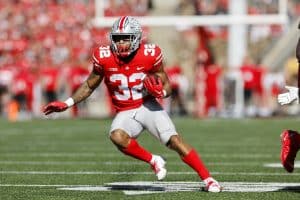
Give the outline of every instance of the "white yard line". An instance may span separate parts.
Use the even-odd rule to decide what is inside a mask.
[[[12,156],[19,157],[33,157],[31,156],[38,157],[90,157],[94,156],[99,157],[121,157],[125,156],[123,154],[118,152],[114,153],[108,153],[98,152],[100,153],[92,152],[81,152],[75,153],[77,152],[39,152],[41,153],[35,152],[32,153],[28,152],[21,152],[19,153],[2,153],[1,152],[0,157],[14,157]],[[202,152],[201,157],[213,158],[211,157],[224,158],[273,158],[274,156],[275,155],[267,154],[251,154],[247,153],[243,154],[244,153],[236,154],[215,154],[209,153],[205,154],[203,153]],[[170,157],[178,157],[178,155],[174,153],[166,153],[168,154],[164,154],[161,156]]]
[[[153,172],[149,171],[145,172],[145,171],[138,172],[118,171],[109,171],[111,172],[105,171],[68,171],[18,171],[0,171],[0,174],[8,174],[29,175],[139,175],[137,174],[144,175],[153,174]],[[232,176],[233,175],[254,176],[290,176],[290,174],[284,172],[282,173],[274,173],[254,172],[211,172],[211,174],[216,175],[228,175]],[[178,172],[171,171],[167,173],[170,175],[182,175],[197,174],[194,172],[188,172],[184,171]],[[300,175],[300,173],[293,173],[293,175]]]
[[[114,165],[145,165],[145,163],[140,161],[24,161],[0,160],[0,165],[20,165],[18,164],[25,165],[109,165],[107,166]],[[205,163],[208,165],[221,166],[259,166],[263,164],[260,162],[253,162],[249,163],[245,162],[209,162]],[[186,165],[182,162],[167,162],[167,165],[173,165],[175,166]]]
[[[205,185],[201,182],[162,182],[136,181],[131,182],[121,182],[105,183],[102,185],[66,185],[58,184],[54,185],[36,184],[0,184],[0,187],[34,187],[32,188],[51,187],[56,188],[57,190],[80,191],[95,191],[102,192],[111,191],[109,192],[117,191],[121,191],[127,195],[136,195],[157,193],[180,192],[190,191],[191,192],[199,192]],[[299,183],[291,183],[269,182],[220,182],[223,188],[223,192],[276,192],[281,191],[288,192],[299,192],[300,188]]]
[[[101,146],[101,142],[99,141],[92,140],[78,141],[67,142],[62,140],[63,141],[55,141],[55,144],[53,144],[53,141],[48,141],[44,139],[38,139],[34,141],[35,142],[28,140],[29,141],[24,141],[23,140],[22,145],[31,145],[33,144],[43,146],[51,146],[55,145],[60,146],[62,145],[67,146],[79,146],[84,147],[92,145],[98,149],[108,150],[107,146]],[[255,146],[254,147],[252,143],[243,144],[245,143],[237,143],[227,142],[221,141],[223,142],[218,142],[201,144],[201,147],[212,147],[216,146],[221,147],[246,147],[250,148],[263,147],[272,147],[272,145],[260,144],[255,144]],[[9,148],[9,146],[5,147],[0,147],[0,151],[2,149],[12,149],[14,148]],[[114,145],[111,145],[109,149],[114,149]],[[0,137],[1,139],[1,134]],[[194,138],[197,139],[199,138]]]
[[[276,168],[282,168],[283,167],[281,163],[268,163],[263,165],[265,166],[263,167]],[[296,168],[300,168],[300,161],[296,161],[294,164],[295,169]]]
[[[87,187],[96,186],[94,185],[68,185],[56,184],[52,185],[42,184],[0,184],[0,187]]]
[[[65,152],[57,152],[59,153],[53,152],[43,152],[39,153],[22,152],[18,153],[1,153],[0,156],[2,157],[6,156],[4,157],[93,157],[101,155],[97,153],[88,152],[84,153],[84,152],[73,153]]]

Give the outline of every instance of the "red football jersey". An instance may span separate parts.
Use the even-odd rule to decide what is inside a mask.
[[[242,75],[242,77],[244,81],[244,88],[247,89],[251,90],[255,88],[255,78],[254,80],[255,74],[255,69],[254,65],[246,65],[248,64],[241,66],[240,68]]]
[[[43,82],[43,86],[46,91],[56,91],[57,87],[57,82],[59,74],[59,69],[54,67],[43,67],[41,70],[40,74]]]
[[[220,66],[216,65],[210,65],[206,67],[205,66],[204,71],[206,76],[205,83],[206,87],[205,89],[205,93],[207,97],[212,96],[218,96],[218,94],[220,90],[220,80],[219,82],[222,72],[222,70]]]
[[[180,67],[175,65],[175,66],[170,67],[165,70],[168,76],[172,89],[178,89],[180,84],[180,79],[182,75],[182,72]]]
[[[266,72],[265,68],[262,66],[257,66],[254,71],[254,76],[255,74],[254,78],[255,86],[254,90],[260,95],[262,95],[264,91],[263,81],[264,77],[264,76]]]
[[[135,108],[141,106],[144,101],[146,97],[143,91],[143,85],[142,81],[145,75],[152,73],[158,70],[162,63],[163,57],[161,50],[159,47],[153,44],[141,44],[139,48],[135,53],[135,54],[130,61],[126,62],[121,61],[111,50],[110,46],[101,46],[95,49],[93,53],[94,67],[95,72],[104,76],[104,80],[109,92],[113,104],[117,111],[127,110]]]

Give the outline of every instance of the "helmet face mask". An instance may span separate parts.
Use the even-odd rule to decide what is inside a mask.
[[[112,49],[119,57],[126,57],[130,55],[139,48],[140,43],[141,41],[142,31],[141,27],[139,23],[135,18],[127,16],[118,19],[113,25],[110,35],[110,37]]]
[[[132,35],[127,35],[115,34],[117,35],[112,35],[112,40],[115,45],[117,51],[115,52],[121,57],[126,57],[130,55],[131,45],[133,42],[135,37]]]

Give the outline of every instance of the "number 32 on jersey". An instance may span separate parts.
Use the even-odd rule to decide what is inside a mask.
[[[114,94],[118,100],[129,100],[132,96],[132,100],[137,100],[142,98],[143,96],[142,91],[143,85],[142,81],[141,82],[140,84],[135,85],[130,88],[129,85],[129,83],[133,83],[137,81],[137,80],[143,80],[142,79],[145,75],[145,74],[141,72],[137,73],[134,73],[132,74],[128,77],[123,74],[114,74],[111,76],[110,77],[110,81],[115,83],[119,81],[121,83],[118,88],[119,88],[119,91],[114,91]]]

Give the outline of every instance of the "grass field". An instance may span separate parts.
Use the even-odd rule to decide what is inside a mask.
[[[185,139],[197,149],[212,174],[224,187],[224,192],[216,194],[207,193],[200,190],[202,184],[196,174],[182,162],[176,154],[163,146],[145,132],[139,139],[140,143],[155,154],[163,155],[167,160],[168,177],[162,182],[157,182],[154,175],[147,164],[125,156],[115,149],[108,138],[108,132],[111,120],[39,120],[28,122],[9,123],[5,121],[0,121],[0,199],[5,200],[9,199],[44,200],[96,199],[100,200],[109,199],[173,199],[244,199],[300,199],[300,170],[296,168],[293,174],[288,174],[280,167],[266,167],[267,164],[279,164],[280,142],[279,136],[282,130],[287,128],[300,130],[300,124],[299,119],[233,120],[199,120],[187,118],[183,119],[174,119],[178,131],[183,135]]]

